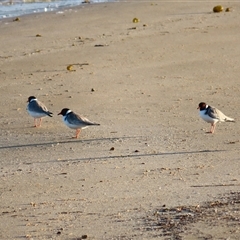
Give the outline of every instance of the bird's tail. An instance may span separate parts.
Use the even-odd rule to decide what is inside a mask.
[[[236,121],[232,118],[226,116],[225,121],[226,122],[234,122]]]
[[[94,126],[99,126],[100,124],[93,122],[88,122],[87,125],[88,125],[91,126],[89,125]]]
[[[47,114],[49,117],[54,117],[52,115],[53,113],[48,111]]]

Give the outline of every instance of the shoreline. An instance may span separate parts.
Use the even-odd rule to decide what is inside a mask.
[[[80,6],[85,6],[83,5],[92,4],[107,3],[110,0],[107,0],[104,2],[99,1],[95,2],[84,2],[84,1],[80,3],[69,2],[69,4],[67,5],[61,5],[61,2],[49,2],[43,3],[45,2],[37,3],[39,2],[29,3],[22,3],[21,7],[25,5],[25,10],[19,9],[18,9],[16,5],[15,10],[9,11],[8,10],[8,15],[11,14],[11,16],[2,15],[4,14],[4,10],[1,10],[1,5],[2,7],[6,7],[4,4],[0,5],[0,21],[1,19],[18,18],[27,15],[43,13],[50,12],[62,14],[62,12],[63,14],[65,9],[69,9]],[[31,8],[34,4],[34,7],[33,8],[29,9],[29,7],[31,4]],[[14,3],[10,6],[14,6],[16,4]],[[48,5],[51,4],[53,5]]]

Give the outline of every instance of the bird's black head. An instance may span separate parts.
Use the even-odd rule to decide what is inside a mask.
[[[58,112],[58,115],[62,115],[65,116],[70,109],[66,108],[63,108],[59,114]]]
[[[36,97],[35,96],[31,96],[29,97],[27,102],[29,102],[34,99],[36,99]]]
[[[199,107],[198,108],[200,111],[206,109],[207,104],[205,102],[201,102],[200,104],[199,102]]]

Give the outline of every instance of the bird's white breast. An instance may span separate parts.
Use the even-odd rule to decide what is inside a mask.
[[[70,124],[66,118],[66,116],[63,116],[62,119],[65,125],[70,128],[74,129],[78,129],[77,128],[75,125]]]
[[[205,121],[209,123],[217,123],[219,120],[215,118],[210,117],[209,115],[205,114],[206,110],[201,110],[203,111],[199,111],[200,117]]]

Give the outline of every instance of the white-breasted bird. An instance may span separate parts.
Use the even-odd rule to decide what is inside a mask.
[[[71,110],[67,108],[63,108],[59,114],[57,115],[62,115],[63,123],[64,121],[65,125],[72,129],[76,129],[76,135],[72,138],[78,138],[81,130],[82,129],[89,127],[89,126],[100,125],[100,124],[93,122],[84,117],[79,115],[75,113]]]
[[[37,127],[41,126],[42,120],[42,118],[47,116],[52,117],[51,115],[53,114],[52,112],[48,111],[47,107],[41,102],[37,100],[37,98],[33,96],[30,96],[28,99],[27,111],[31,117],[32,116],[34,119],[34,126]]]
[[[227,116],[221,112],[221,111],[214,107],[212,107],[208,105],[204,102],[200,102],[198,108],[200,111],[199,113],[201,118],[205,121],[209,123],[211,123],[211,128],[209,132],[210,133],[214,133],[217,121],[218,122],[235,122],[235,120],[234,119]]]

